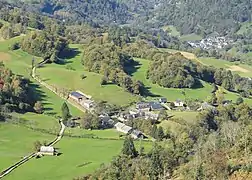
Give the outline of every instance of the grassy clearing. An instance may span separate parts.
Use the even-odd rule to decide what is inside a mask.
[[[170,88],[165,88],[158,86],[160,85],[153,84],[148,80],[146,78],[146,74],[150,61],[148,60],[136,58],[134,59],[139,62],[139,66],[137,67],[137,71],[133,73],[133,78],[134,78],[143,82],[149,91],[153,94],[154,98],[155,98],[155,96],[160,96],[165,97],[169,100],[167,101],[173,101],[177,99],[184,99],[184,95],[182,93],[183,90],[182,89]],[[211,87],[209,84],[205,83],[203,83],[204,88],[194,89],[185,89],[186,94],[187,98],[197,99],[201,99],[204,100],[209,95],[211,91]],[[149,98],[153,98],[153,97],[149,96]]]
[[[198,35],[193,33],[193,34],[184,35],[180,36],[180,40],[183,41],[195,41],[203,39],[202,38],[202,37]]]
[[[165,26],[164,25],[163,30],[168,32],[169,35],[177,37],[180,36],[180,32],[177,30],[175,26],[169,25],[170,26]]]
[[[38,69],[37,72],[41,77],[50,84],[58,85],[58,87],[65,88],[72,90],[80,90],[86,93],[91,95],[94,99],[99,100],[104,100],[110,103],[120,105],[127,105],[133,102],[137,101],[138,97],[131,94],[127,92],[121,88],[115,85],[111,84],[112,85],[101,86],[100,84],[102,76],[96,73],[89,72],[85,71],[83,66],[81,64],[81,57],[82,53],[80,51],[79,54],[76,56],[67,60],[67,63],[63,65],[55,64],[51,64],[47,65],[43,68]],[[72,45],[71,48],[77,48],[79,52],[81,48],[77,45]],[[82,74],[88,76],[84,80],[80,79]],[[67,67],[71,66],[75,70],[68,70]],[[57,76],[54,75],[57,74]]]
[[[252,23],[250,22],[251,23],[247,22],[245,23],[243,23],[241,27],[236,33],[237,34],[241,34],[245,33],[250,30],[251,30],[252,26]]]
[[[40,180],[46,179],[51,180],[57,179],[68,180],[78,176],[93,172],[96,169],[103,163],[109,163],[115,155],[119,154],[124,140],[109,140],[89,139],[69,138],[65,137],[54,147],[58,148],[62,155],[55,157],[44,157],[40,159],[33,159],[24,165],[18,168],[5,178],[7,180],[14,180],[19,179],[24,176],[26,180],[31,180],[35,179]],[[38,140],[43,141],[50,141],[55,137],[52,136],[35,132],[22,127],[8,124],[0,124],[0,138],[1,136],[0,145],[0,168],[1,170],[7,167],[32,151],[34,141]],[[153,143],[146,142],[142,142],[142,146],[144,146],[147,152],[151,147]],[[140,149],[140,142],[135,142],[137,149]],[[20,137],[23,137],[21,142]]]
[[[132,74],[135,79],[142,81],[152,95],[147,97],[147,99],[156,99],[157,96],[165,97],[169,100],[167,101],[173,101],[177,99],[182,99],[182,101],[185,97],[182,93],[183,90],[185,90],[186,96],[186,98],[204,100],[208,99],[206,98],[211,95],[212,88],[210,84],[203,82],[202,81],[203,87],[204,88],[192,89],[186,89],[166,88],[160,87],[160,86],[156,84],[152,84],[149,80],[146,79],[146,74],[150,61],[145,59],[135,58],[135,59],[140,64],[136,67],[137,71]],[[240,96],[236,93],[225,91],[225,98],[231,100],[235,101]],[[252,104],[252,99],[245,99],[245,100],[248,104]]]
[[[199,58],[199,62],[200,61],[204,64],[216,67],[216,68],[220,68],[229,69],[234,72],[239,74],[240,75],[244,77],[252,77],[252,66],[246,65],[245,64],[241,64],[238,62],[231,62],[224,60],[212,58]]]

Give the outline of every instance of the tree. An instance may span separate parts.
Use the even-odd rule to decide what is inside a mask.
[[[217,88],[216,84],[213,83],[212,86],[212,91],[210,92],[214,93],[218,90],[218,86]]]
[[[159,119],[163,120],[167,120],[168,116],[167,112],[165,111],[167,110],[161,110],[159,113]]]
[[[156,124],[154,124],[151,131],[151,136],[156,139],[157,139],[157,128]]]
[[[243,103],[244,101],[242,97],[238,97],[236,101],[237,106],[238,105]]]
[[[34,106],[35,113],[36,111],[38,114],[42,114],[43,112],[43,105],[41,101],[37,101]]]
[[[33,150],[37,152],[40,151],[40,146],[41,148],[42,144],[40,141],[35,141],[33,145]]]
[[[162,127],[160,125],[157,131],[157,139],[158,141],[162,141],[162,139],[163,139],[165,135]]]
[[[62,105],[61,109],[62,113],[62,118],[63,122],[66,122],[71,115],[70,114],[69,108],[68,107],[65,101]]]
[[[102,85],[106,85],[108,81],[108,78],[104,76],[103,76],[100,83]]]
[[[224,94],[222,90],[218,90],[216,93],[216,96],[218,105],[221,105],[224,101],[225,99]]]
[[[137,157],[138,155],[138,153],[135,148],[134,143],[132,139],[133,138],[131,138],[127,136],[124,141],[123,147],[122,150],[122,154],[129,156],[133,158]]]

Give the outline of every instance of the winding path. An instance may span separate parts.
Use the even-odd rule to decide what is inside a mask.
[[[5,171],[0,172],[0,179],[9,174],[15,169],[23,164],[27,162],[31,159],[35,157],[39,154],[39,152],[35,152],[31,154],[30,154],[24,158],[13,165],[4,170]],[[61,129],[58,135],[53,141],[48,144],[48,146],[52,146],[59,142],[62,138],[66,127],[61,120],[59,122],[61,126]]]

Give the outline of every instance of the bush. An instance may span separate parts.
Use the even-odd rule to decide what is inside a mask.
[[[20,48],[20,44],[16,42],[17,43],[15,43],[11,45],[10,44],[9,50],[13,50],[11,51],[15,50],[18,50]]]
[[[82,80],[86,78],[87,76],[85,74],[81,74],[81,76],[80,76]]]
[[[68,70],[70,70],[75,71],[75,70],[71,65],[67,65],[66,68]]]

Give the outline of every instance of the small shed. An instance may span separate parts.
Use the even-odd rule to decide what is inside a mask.
[[[39,151],[41,155],[49,155],[54,156],[52,155],[57,155],[57,152],[54,147],[48,146],[41,146],[40,149],[40,151]]]
[[[182,101],[178,99],[178,101],[177,99],[174,103],[175,107],[184,107],[185,103]]]

